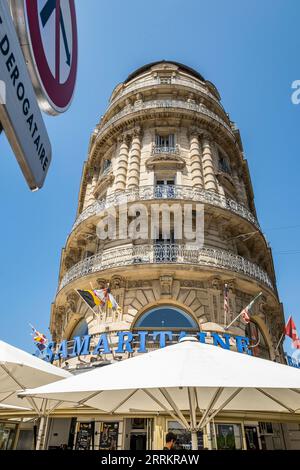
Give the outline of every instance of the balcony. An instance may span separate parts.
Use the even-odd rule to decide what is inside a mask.
[[[71,282],[82,277],[108,269],[126,266],[134,266],[148,264],[171,264],[182,265],[187,264],[205,268],[209,267],[220,270],[227,270],[239,273],[265,285],[267,287],[273,290],[273,285],[267,273],[257,265],[242,257],[231,252],[223,250],[210,248],[188,248],[184,245],[163,243],[120,247],[117,249],[110,249],[92,256],[78,263],[69,270],[63,277],[59,286],[59,291]]]
[[[117,124],[125,119],[130,115],[147,111],[147,114],[149,118],[155,114],[159,113],[163,110],[164,111],[172,112],[177,115],[180,109],[184,114],[185,112],[192,113],[197,113],[200,117],[212,120],[216,127],[223,127],[233,138],[233,134],[230,126],[217,114],[200,104],[199,104],[178,99],[163,99],[161,100],[139,101],[135,104],[127,106],[107,121],[96,130],[97,136],[94,145],[94,150],[99,142],[99,140],[109,128],[113,125],[117,126]]]
[[[116,96],[110,104],[107,110],[110,110],[116,103],[118,101],[128,95],[144,88],[166,86],[158,76],[157,78],[149,80],[140,81],[136,83],[129,84],[120,92],[116,94]],[[169,85],[183,87],[187,88],[191,92],[198,92],[207,96],[215,102],[221,107],[222,107],[219,101],[206,87],[194,80],[190,79],[186,79],[182,77],[179,76],[175,77],[171,77],[167,84]]]
[[[179,155],[179,150],[178,145],[174,146],[163,146],[153,145],[152,151],[152,155],[168,154],[172,154]]]
[[[186,200],[208,204],[228,210],[252,223],[256,228],[260,230],[259,223],[253,214],[244,206],[231,199],[225,197],[211,191],[207,191],[203,189],[194,189],[188,186],[172,185],[165,185],[163,186],[144,186],[139,188],[139,190],[128,190],[124,192],[110,195],[106,199],[98,200],[88,207],[79,215],[74,224],[72,230],[76,229],[80,223],[89,218],[100,214],[111,207],[122,204],[140,201],[149,201],[155,199]]]

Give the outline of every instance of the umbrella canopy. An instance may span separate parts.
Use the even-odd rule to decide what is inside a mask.
[[[85,404],[111,414],[116,413],[167,413],[190,430],[196,439],[195,433],[203,427],[218,413],[223,410],[234,411],[245,411],[281,413],[300,413],[300,371],[291,367],[266,360],[200,343],[194,338],[185,338],[180,343],[138,356],[98,369],[32,390],[25,391],[22,395],[57,400],[73,401],[80,405]]]
[[[0,402],[1,408],[5,407],[8,409],[33,409],[38,412],[40,408],[39,405],[42,400],[35,400],[28,396],[25,402],[17,394],[22,390],[47,384],[64,378],[71,377],[70,373],[52,365],[30,354],[0,340]]]

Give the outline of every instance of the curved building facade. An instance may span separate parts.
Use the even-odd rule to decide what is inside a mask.
[[[65,341],[68,354],[56,345],[56,361],[70,370],[98,367],[177,341],[182,334],[202,335],[206,342],[284,363],[283,348],[276,349],[284,323],[283,311],[278,296],[272,254],[257,219],[252,185],[239,131],[224,109],[217,88],[190,67],[174,62],[161,61],[141,67],[113,90],[107,110],[92,134],[81,181],[76,219],[62,252],[58,288],[52,308],[50,328],[54,341],[59,345]],[[189,439],[176,423],[166,417],[139,416],[132,418],[115,416],[104,422],[101,416],[78,410],[76,429],[75,446],[79,444],[80,426],[100,426],[99,433],[110,432],[117,448],[162,448],[164,436],[168,429],[176,430],[184,446],[188,446]],[[223,428],[233,435],[233,448],[246,448],[252,445],[269,448],[267,423],[258,423],[252,415],[248,419],[228,416],[214,425],[215,439],[211,438],[211,429],[200,438],[204,447],[222,446],[220,437]],[[105,288],[108,284],[121,309],[94,313],[75,291]],[[259,292],[263,292],[251,313],[251,322],[246,325],[240,318],[227,328],[237,315]],[[281,424],[273,424],[277,442],[285,442]],[[103,333],[108,338],[109,350],[95,347]],[[164,231],[162,221],[162,209],[169,210],[169,229]],[[224,285],[228,288],[228,309],[224,308]],[[202,236],[195,243],[190,235],[200,229]],[[74,338],[89,338],[74,346]],[[189,230],[183,226],[187,218],[190,222]]]

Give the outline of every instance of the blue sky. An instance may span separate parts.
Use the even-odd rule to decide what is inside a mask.
[[[80,180],[83,163],[86,159],[90,134],[104,112],[112,89],[138,67],[155,60],[170,59],[184,63],[196,69],[218,87],[224,106],[240,129],[254,187],[256,208],[263,230],[273,249],[280,298],[284,305],[286,317],[293,315],[300,331],[299,269],[300,257],[299,237],[300,233],[299,206],[300,167],[299,152],[300,105],[291,104],[291,83],[300,77],[300,42],[299,25],[300,3],[296,0],[157,0],[147,1],[127,0],[76,0],[79,32],[79,68],[76,92],[72,106],[65,115],[53,118],[44,116],[53,147],[53,159],[44,189],[32,194],[26,185],[4,134],[0,135],[0,183],[1,225],[0,240],[2,248],[0,268],[1,290],[1,339],[33,352],[28,321],[47,334],[51,305],[56,291],[61,250],[74,221]]]

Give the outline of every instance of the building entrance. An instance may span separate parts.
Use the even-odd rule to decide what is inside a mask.
[[[139,450],[146,450],[147,448],[147,434],[145,433],[131,433],[130,440],[130,450],[134,451]]]
[[[130,419],[126,419],[125,426],[125,431],[124,450],[150,450],[152,447],[152,438],[153,420],[150,418],[132,418]]]
[[[260,449],[259,444],[258,434],[257,427],[253,425],[252,426],[248,425],[246,426],[244,426],[245,435],[246,439],[247,450],[258,450]]]

